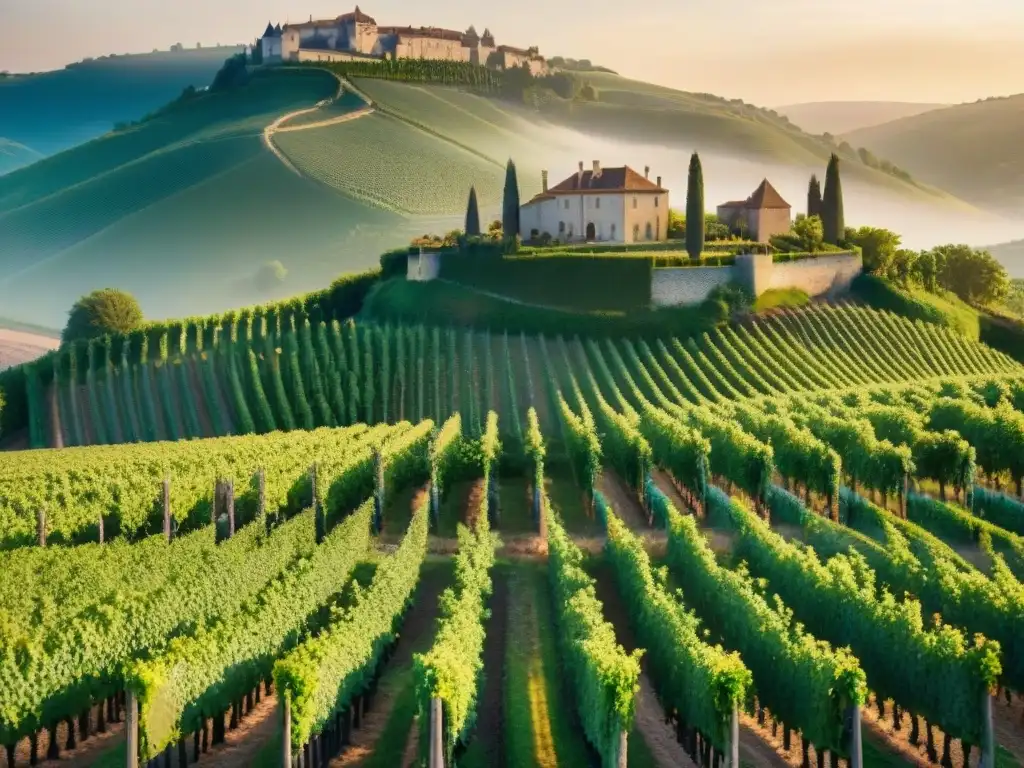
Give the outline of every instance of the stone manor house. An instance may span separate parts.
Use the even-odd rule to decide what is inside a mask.
[[[466,62],[500,68],[527,66],[535,76],[547,73],[547,64],[536,47],[521,49],[497,44],[488,28],[480,36],[471,25],[465,32],[433,27],[378,26],[376,20],[356,7],[353,11],[330,19],[273,25],[269,23],[259,42],[264,62],[271,63],[285,61],[337,61],[391,58],[395,59],[408,58]]]
[[[520,207],[520,236],[523,241],[530,241],[546,235],[559,243],[584,242],[633,243],[667,241],[669,221],[669,191],[662,187],[662,177],[650,181],[648,166],[642,175],[628,166],[603,168],[596,159],[588,171],[581,160],[577,172],[550,188],[546,171],[541,171],[542,191]],[[786,234],[791,228],[791,207],[765,178],[746,200],[728,202],[717,206],[717,216],[733,231],[755,242],[769,243],[771,236]]]
[[[579,163],[578,171],[553,187],[548,187],[547,171],[542,171],[542,191],[522,206],[520,212],[520,237],[525,241],[546,234],[558,242],[599,241],[615,243],[631,243],[647,241],[663,241],[667,239],[669,208],[668,190],[661,187],[661,176],[651,182],[648,167],[643,175],[626,166],[603,169],[595,159],[590,170],[584,170],[584,162]]]

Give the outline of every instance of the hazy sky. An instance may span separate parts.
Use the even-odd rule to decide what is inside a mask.
[[[362,10],[374,16],[378,23],[490,28],[500,44],[538,45],[543,54],[588,58],[636,78],[692,91],[704,91],[770,106],[803,101],[866,99],[938,102],[971,101],[980,97],[1024,92],[1024,2],[1018,0],[648,0],[637,4],[600,0],[521,0],[511,3],[485,3],[457,0],[429,3],[418,0],[363,0]],[[164,49],[179,41],[186,45],[249,41],[262,32],[268,20],[284,22],[333,17],[350,9],[345,3],[322,0],[51,0],[0,0],[5,45],[0,48],[0,70],[27,71],[57,68],[86,56]]]

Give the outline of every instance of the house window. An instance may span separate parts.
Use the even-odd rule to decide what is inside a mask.
[[[573,227],[573,226],[570,222],[568,229],[568,238],[572,238],[574,234]]]
[[[617,224],[613,223],[610,226],[610,239],[614,240],[616,236],[616,225]]]
[[[660,237],[660,216],[659,216],[657,217],[656,218],[656,224],[655,235],[656,237]]]
[[[595,198],[595,207],[598,209],[600,209],[600,198],[598,197],[599,198]]]
[[[639,241],[639,234],[640,230],[639,228],[639,224],[633,224],[633,242]]]
[[[568,210],[569,206],[569,201],[570,200],[566,199],[564,201],[564,209]]]
[[[559,226],[558,228],[559,234],[564,234],[565,230],[565,224],[564,220],[559,222]]]
[[[638,205],[638,200],[635,194],[632,198],[632,205],[633,209],[637,209]]]
[[[652,239],[652,230],[650,222],[647,222],[645,228],[645,239],[649,240]]]
[[[659,196],[655,196],[654,201],[654,207],[657,208],[659,207],[659,200],[660,200]]]

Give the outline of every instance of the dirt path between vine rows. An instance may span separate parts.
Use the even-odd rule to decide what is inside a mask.
[[[439,596],[451,582],[451,569],[433,566],[424,568],[412,604],[399,629],[399,639],[392,656],[382,673],[372,708],[364,713],[360,728],[351,730],[351,741],[342,754],[330,762],[331,768],[363,765],[372,759],[379,746],[390,747],[381,737],[396,738],[398,730],[407,729],[401,736],[405,750],[418,726],[414,716],[410,722],[391,723],[392,717],[397,705],[410,695],[414,695],[412,668],[413,654],[428,651],[435,635]]]
[[[282,717],[275,693],[261,696],[261,701],[253,710],[241,719],[237,728],[225,731],[225,741],[201,755],[198,764],[205,768],[244,768],[255,763],[257,757],[281,730]],[[193,745],[188,739],[187,746],[191,762]]]
[[[664,710],[658,700],[647,673],[647,662],[641,658],[640,690],[637,696],[634,729],[643,739],[660,768],[672,768],[678,766],[697,768],[677,739],[674,729],[665,719]],[[629,622],[628,614],[618,592],[611,570],[607,567],[598,567],[594,573],[597,597],[603,603],[603,615],[614,627],[617,640],[630,653],[637,647]]]

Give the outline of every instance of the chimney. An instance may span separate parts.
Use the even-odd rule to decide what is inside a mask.
[[[543,169],[541,173],[542,189],[542,193],[547,193],[548,189],[548,171]]]
[[[650,177],[649,176],[650,167],[645,165],[644,174],[645,179]]]
[[[599,177],[601,173],[600,163],[599,160],[592,160],[592,173],[593,177]]]
[[[656,178],[656,183],[657,187],[661,188],[662,179],[661,175]]]
[[[576,187],[579,188],[582,186],[582,182],[584,170],[584,165],[583,161],[579,161],[578,166],[578,170]]]

